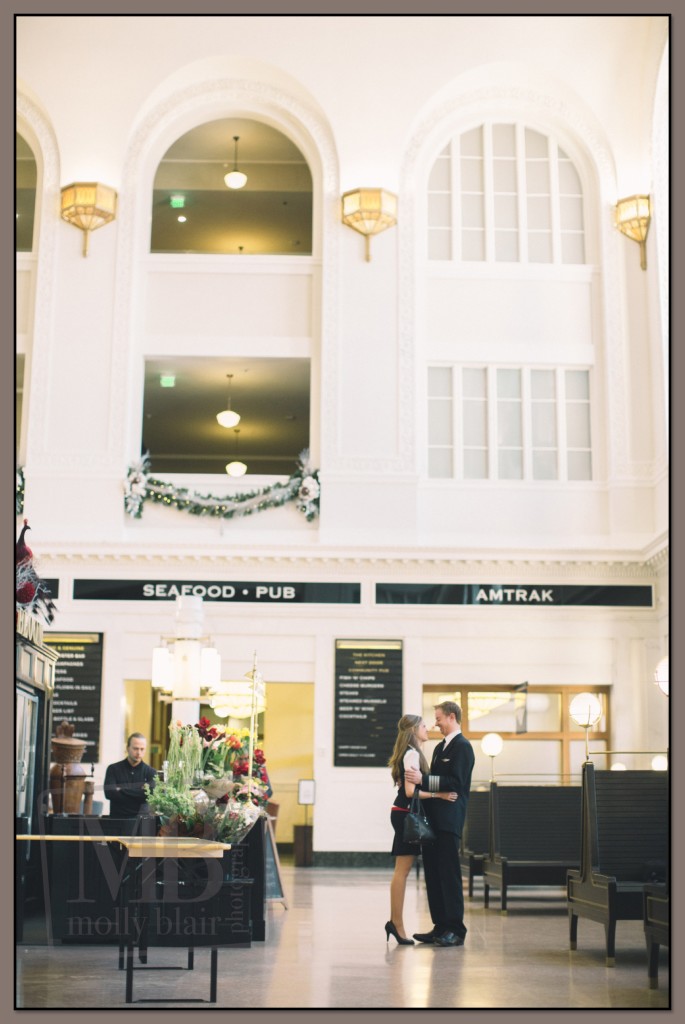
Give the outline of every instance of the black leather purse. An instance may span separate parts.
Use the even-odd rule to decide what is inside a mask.
[[[403,836],[404,842],[413,845],[430,843],[435,841],[436,837],[432,827],[428,821],[422,808],[418,788],[416,788],[412,797],[409,809],[405,817]]]

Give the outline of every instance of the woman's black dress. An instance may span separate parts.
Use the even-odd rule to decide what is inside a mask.
[[[414,844],[406,844],[403,839],[403,832],[406,815],[410,800],[406,793],[404,785],[404,767],[400,764],[400,783],[391,812],[390,818],[394,831],[394,837],[391,852],[392,856],[400,856],[405,855],[416,856],[420,849]]]

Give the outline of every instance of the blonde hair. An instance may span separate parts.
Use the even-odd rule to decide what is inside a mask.
[[[422,721],[422,716],[407,714],[398,721],[398,733],[392,753],[388,762],[394,783],[399,784],[401,780],[401,773],[400,768],[405,754],[409,748],[416,750],[419,756],[420,770],[424,773],[428,771],[428,764],[416,740],[416,730]]]

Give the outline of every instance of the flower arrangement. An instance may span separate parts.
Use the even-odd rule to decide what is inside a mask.
[[[263,751],[257,748],[253,752],[253,770],[251,780],[246,778],[249,772],[249,730],[231,731],[202,717],[196,725],[183,725],[179,722],[172,722],[169,728],[170,738],[164,781],[158,782],[153,789],[145,785],[148,807],[161,818],[160,835],[185,835],[236,843],[243,838],[263,811],[270,790]]]

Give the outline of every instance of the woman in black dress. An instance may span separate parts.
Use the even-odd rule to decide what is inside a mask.
[[[394,831],[394,838],[391,852],[395,857],[395,866],[390,889],[391,917],[385,926],[387,942],[391,933],[400,944],[414,944],[412,939],[407,937],[403,922],[403,909],[407,878],[418,852],[415,846],[403,842],[404,820],[415,788],[414,784],[404,781],[405,768],[412,766],[425,773],[430,769],[421,749],[428,736],[428,729],[421,716],[408,714],[402,717],[398,723],[398,732],[393,751],[388,763],[394,782],[398,789],[391,811],[391,821]],[[439,797],[445,799],[456,799],[456,793],[428,793],[420,792],[421,799]]]

